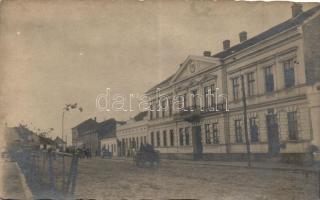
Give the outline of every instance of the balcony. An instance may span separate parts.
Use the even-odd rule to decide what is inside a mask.
[[[199,106],[193,106],[189,107],[186,107],[180,110],[175,114],[174,113],[174,118],[177,120],[182,120],[190,122],[198,122],[200,120],[201,114],[201,110]]]
[[[201,118],[205,116],[205,115],[209,115],[211,113],[219,113],[224,112],[226,111],[225,104],[218,104],[216,107],[216,105],[204,107],[196,106],[186,107],[180,110],[176,113],[174,115],[174,119],[177,120],[183,120],[189,122],[199,122]]]

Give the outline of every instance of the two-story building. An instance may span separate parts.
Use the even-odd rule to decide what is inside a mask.
[[[223,50],[213,55],[209,51],[205,51],[203,56],[189,56],[180,66],[176,73],[149,90],[145,93],[150,99],[150,110],[148,114],[148,142],[153,145],[166,157],[173,158],[177,157],[194,158],[223,159],[236,158],[240,159],[245,157],[247,151],[246,147],[243,93],[245,93],[247,108],[247,125],[248,139],[253,157],[257,159],[275,156],[283,158],[302,158],[309,150],[311,145],[320,146],[319,127],[320,107],[320,6],[315,7],[303,13],[301,4],[292,4],[292,18],[265,31],[251,38],[247,37],[245,30],[239,34],[239,43],[230,47],[230,40],[223,41]]]
[[[116,121],[116,120],[112,118],[101,122],[97,122],[95,117],[94,119],[90,119],[86,120],[73,128],[72,129],[72,136],[73,146],[76,148],[81,148],[88,149],[90,150],[92,154],[100,154],[100,151],[103,144],[100,142],[107,138],[111,138],[115,137],[117,124],[121,124],[124,123],[120,121]]]

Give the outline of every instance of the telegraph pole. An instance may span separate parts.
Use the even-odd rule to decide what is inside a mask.
[[[65,111],[71,111],[69,110],[74,109],[78,108],[81,113],[83,110],[83,108],[82,107],[78,107],[78,104],[76,103],[73,104],[65,104],[67,105],[63,108],[61,124],[61,138],[63,142],[65,141],[64,134],[64,121]],[[62,144],[63,148],[63,152],[65,149],[65,145],[66,147],[67,146],[67,142],[66,145],[64,143]],[[67,138],[66,139],[67,141]]]
[[[244,77],[245,76],[241,75],[241,82],[242,92],[242,96],[244,112],[244,120],[245,136],[246,143],[247,155],[248,167],[251,167],[251,158],[250,145],[248,133],[247,120],[247,112],[246,97],[244,83]]]

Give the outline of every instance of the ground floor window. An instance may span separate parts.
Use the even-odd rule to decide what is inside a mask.
[[[241,120],[237,120],[233,121],[235,122],[235,142],[238,143],[243,143],[242,130],[241,124]]]
[[[157,144],[158,148],[160,145],[160,133],[158,130],[156,134],[156,139],[157,141],[156,140]]]
[[[293,112],[288,112],[287,114],[288,122],[288,126],[289,140],[298,140],[298,127],[297,116],[297,112],[295,111],[291,111]]]
[[[180,146],[183,146],[183,142],[184,138],[183,133],[183,128],[180,128],[179,131],[179,138]]]
[[[185,130],[185,143],[186,145],[190,145],[189,131],[189,127],[186,127]]]
[[[257,119],[256,117],[252,117],[249,119],[250,131],[251,142],[258,142],[259,140],[259,129],[257,123]]]
[[[154,132],[151,132],[151,145],[154,146]]]
[[[135,148],[136,146],[136,141],[134,137],[132,140],[132,147],[130,148]]]
[[[166,131],[163,131],[163,146],[165,146],[166,148],[167,144],[167,135]]]
[[[205,134],[206,144],[211,144],[210,135],[210,124],[205,124]]]
[[[213,123],[212,126],[213,130],[212,137],[212,142],[215,144],[219,144],[219,136],[218,127],[218,123]]]
[[[170,130],[170,146],[174,146],[174,131],[172,130]]]

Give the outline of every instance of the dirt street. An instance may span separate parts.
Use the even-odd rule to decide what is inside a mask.
[[[79,163],[79,171],[76,189],[76,197],[83,198],[110,199],[169,199],[176,198],[180,199],[191,198],[199,199],[246,200],[312,200],[317,199],[317,178],[315,174],[311,174],[307,175],[300,172],[274,171],[269,170],[226,167],[195,165],[184,165],[174,162],[162,162],[160,168],[154,167],[139,168],[133,165],[132,161],[111,160],[97,158],[93,159],[82,159]]]

